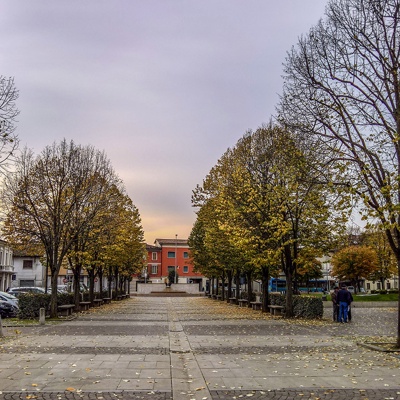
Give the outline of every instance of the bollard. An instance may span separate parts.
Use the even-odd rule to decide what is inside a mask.
[[[0,337],[4,337],[2,322],[2,319],[0,314]]]
[[[40,308],[39,323],[41,325],[45,325],[45,310],[44,308]]]

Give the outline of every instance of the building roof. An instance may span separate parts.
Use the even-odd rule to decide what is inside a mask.
[[[188,244],[188,240],[186,239],[158,239],[160,238],[156,239],[154,243],[157,245],[157,244],[160,246],[169,246],[182,245],[187,246]]]
[[[149,251],[161,251],[161,247],[159,246],[152,245],[148,244],[146,244],[146,250]]]

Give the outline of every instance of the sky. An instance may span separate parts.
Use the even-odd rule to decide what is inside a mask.
[[[202,181],[224,152],[231,147],[250,129],[254,130],[271,119],[278,103],[282,87],[283,63],[287,53],[297,40],[322,18],[328,0],[35,0],[0,0],[0,76],[13,77],[20,96],[16,103],[20,111],[16,126],[21,148],[28,147],[38,153],[46,146],[65,139],[104,150],[140,213],[147,243],[153,243],[156,238],[174,238],[187,239],[196,217],[191,201],[192,190]]]

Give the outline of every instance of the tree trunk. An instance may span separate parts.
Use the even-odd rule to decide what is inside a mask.
[[[51,290],[52,288],[51,294],[50,315],[51,318],[57,318],[58,314],[57,294],[57,279],[58,277],[57,270],[51,269]]]
[[[398,291],[398,295],[397,320],[397,338],[396,345],[397,343],[397,348],[400,348],[400,285],[399,283]],[[397,275],[398,273],[398,278],[400,278],[400,254],[398,253],[396,254],[397,258],[397,262],[398,270]]]
[[[232,270],[228,270],[227,273],[227,279],[228,283],[227,292],[227,302],[229,302],[229,300],[232,296],[232,284],[233,274]]]
[[[221,277],[222,283],[222,294],[221,292],[222,297],[221,298],[223,302],[225,299],[225,278],[226,280],[225,275],[225,269],[222,274],[222,279]]]
[[[237,270],[235,278],[236,280],[236,299],[239,300],[240,298],[240,272],[241,271]]]
[[[90,268],[86,271],[88,271],[89,285],[89,300],[92,304],[93,303],[94,297],[94,285],[95,273],[94,268]]]
[[[261,270],[262,272],[262,312],[268,312],[269,298],[268,281],[269,283],[269,267],[263,266]]]
[[[79,309],[80,297],[80,283],[81,267],[80,265],[76,265],[73,269],[71,266],[73,272],[74,282],[74,303],[76,307],[76,309]]]
[[[253,296],[252,273],[253,272],[249,271],[246,273],[247,283],[247,287],[248,303],[248,307],[252,309],[252,305],[250,304],[253,300]]]
[[[112,298],[112,289],[111,285],[112,279],[112,270],[111,265],[108,269],[108,278],[107,276],[108,284],[108,297],[111,298]]]

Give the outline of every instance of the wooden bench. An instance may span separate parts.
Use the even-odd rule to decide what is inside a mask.
[[[246,307],[248,303],[248,300],[246,299],[239,299],[238,302],[239,303],[239,307]]]
[[[104,298],[102,299],[104,304],[110,304],[111,302],[111,298]]]
[[[222,300],[222,295],[218,295],[216,296],[217,300]]]
[[[81,302],[79,303],[80,307],[80,311],[85,311],[89,310],[91,303],[92,302]]]
[[[235,298],[229,298],[229,303],[232,304],[236,304],[234,305],[238,304],[238,300],[234,297]]]
[[[273,315],[282,315],[282,311],[284,308],[283,306],[275,305],[269,305],[268,308],[270,309],[270,313]]]
[[[68,316],[72,315],[73,309],[74,311],[75,305],[73,304],[65,304],[67,305],[62,305],[58,306],[58,312],[60,316]]]
[[[260,302],[254,301],[256,302],[252,302],[250,303],[251,305],[253,310],[261,310],[262,308],[262,303]]]
[[[103,303],[103,299],[94,299],[93,302],[94,306],[97,307],[101,306]]]

